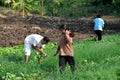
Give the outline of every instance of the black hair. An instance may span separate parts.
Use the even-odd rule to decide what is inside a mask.
[[[43,39],[45,41],[46,41],[47,44],[50,40],[49,37],[45,36]]]
[[[63,24],[61,25],[59,25],[59,30],[70,30],[69,28],[65,28],[67,27]],[[69,35],[70,37],[74,37],[75,36],[74,32],[71,32],[71,30]]]
[[[66,26],[63,24],[58,26],[60,27],[58,28],[59,30],[64,29],[66,29]]]
[[[101,18],[101,15],[99,14],[95,17],[100,18]]]
[[[63,31],[63,29],[67,30],[71,30],[65,26],[67,25],[62,24],[61,26],[60,24],[58,29],[61,30],[62,29]]]

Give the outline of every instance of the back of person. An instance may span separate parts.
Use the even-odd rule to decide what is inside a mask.
[[[99,18],[95,18],[94,21],[95,25],[94,26],[94,30],[102,30],[100,31],[104,30],[102,28],[104,27],[104,23],[103,19]]]
[[[98,41],[102,40],[102,33],[104,25],[104,21],[101,17],[101,15],[97,15],[95,19],[93,20],[94,22],[94,31],[96,35],[95,35],[94,39],[95,41],[98,40]],[[97,38],[99,39],[96,39]]]
[[[36,34],[30,34],[32,35],[28,35],[25,39],[25,41],[30,42],[28,43],[35,45],[33,46],[38,46],[35,44],[39,44],[40,40],[44,39],[43,38],[43,36]]]

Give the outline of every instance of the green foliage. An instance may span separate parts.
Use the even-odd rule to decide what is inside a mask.
[[[21,54],[19,53],[23,53],[24,48],[23,50],[23,45],[19,45],[19,46],[10,47],[0,48],[0,55],[6,55],[14,53]]]
[[[119,80],[120,78],[120,52],[120,34],[116,34],[112,35],[105,35],[103,36],[103,40],[99,42],[95,42],[91,40],[93,39],[79,40],[77,40],[73,42],[74,53],[76,65],[76,71],[73,73],[71,73],[70,68],[67,64],[66,69],[64,73],[62,74],[59,73],[58,62],[58,56],[53,56],[55,53],[58,45],[57,42],[53,43],[48,43],[48,45],[46,45],[44,51],[48,54],[48,58],[42,59],[41,63],[39,65],[37,62],[37,56],[35,51],[33,51],[30,57],[30,60],[28,64],[25,63],[24,58],[24,49],[23,45],[17,46],[12,47],[0,48],[0,79],[7,80]],[[8,49],[8,53],[7,51]]]
[[[58,17],[73,18],[84,17],[93,15],[98,13],[100,14],[109,15],[113,14],[111,15],[119,15],[120,11],[120,5],[119,7],[120,1],[120,0],[68,0],[70,1],[66,0],[2,0],[1,2],[0,0],[0,5],[4,6],[9,5],[9,7],[13,8],[21,12],[22,10],[23,16],[23,17],[27,15],[28,11],[29,13],[40,14],[40,16],[54,16]]]

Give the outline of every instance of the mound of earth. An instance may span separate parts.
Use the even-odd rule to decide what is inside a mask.
[[[32,16],[28,16],[24,18],[23,18],[18,15],[16,15],[11,12],[4,12],[0,11],[0,39],[1,39],[0,43],[0,47],[12,46],[17,45],[25,43],[24,42],[25,37],[30,34],[39,34],[45,36],[49,36],[51,41],[53,42],[58,40],[60,34],[58,30],[58,24],[64,24],[68,27],[69,27],[71,31],[74,31],[75,35],[74,39],[76,40],[80,39],[84,39],[90,37],[94,35],[93,32],[93,25],[92,18],[86,18],[72,19],[68,19],[53,17],[46,17]],[[120,18],[112,17],[103,17],[105,20],[107,26],[110,26],[106,28],[105,29],[104,33],[106,34],[115,33],[120,31]]]

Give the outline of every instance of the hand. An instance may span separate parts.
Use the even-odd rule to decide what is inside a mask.
[[[54,56],[55,56],[59,53],[55,53]]]
[[[46,58],[47,58],[47,55],[46,54],[42,54],[42,55],[38,57],[38,63],[42,62],[41,61],[41,59]]]
[[[48,55],[44,53],[42,56],[44,58],[48,57],[46,56]]]
[[[66,29],[65,34],[69,34],[71,32],[67,30]]]

